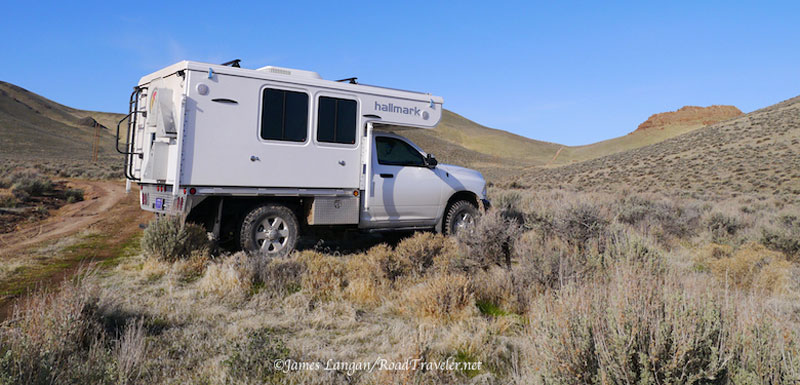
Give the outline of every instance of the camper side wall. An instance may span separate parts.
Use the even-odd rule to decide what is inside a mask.
[[[202,186],[237,187],[343,188],[358,189],[361,169],[361,143],[363,131],[360,112],[361,98],[357,94],[284,82],[221,74],[212,74],[196,71],[188,71],[189,86],[186,107],[184,142],[182,149],[181,185]],[[329,126],[330,118],[320,121],[320,115],[329,117],[333,114],[339,114],[334,131]]]

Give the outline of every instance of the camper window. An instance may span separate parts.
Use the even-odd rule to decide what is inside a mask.
[[[376,137],[376,146],[377,156],[379,164],[386,165],[409,166],[425,166],[425,162],[423,156],[415,149],[404,141],[395,138],[385,137]]]
[[[262,104],[261,127],[261,138],[268,140],[275,140],[286,141],[303,142],[307,139],[308,121],[308,95],[302,92],[298,92],[267,88],[263,90]]]
[[[331,97],[320,97],[318,105],[318,116],[317,141],[321,142],[345,144],[354,144],[356,136],[357,103],[353,100],[333,98]]]

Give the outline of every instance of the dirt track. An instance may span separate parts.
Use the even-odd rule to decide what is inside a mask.
[[[71,235],[100,221],[110,215],[110,209],[126,196],[124,186],[120,181],[92,181],[76,180],[68,182],[70,187],[84,190],[84,201],[66,205],[51,213],[50,217],[45,220],[12,233],[0,235],[0,257],[5,257],[16,251],[23,249],[29,246]]]

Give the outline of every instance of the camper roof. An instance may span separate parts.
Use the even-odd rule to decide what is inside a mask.
[[[398,124],[412,127],[431,128],[437,125],[441,117],[443,98],[432,94],[355,83],[326,80],[315,72],[271,66],[262,67],[258,69],[248,69],[215,64],[190,61],[182,61],[140,78],[139,86],[145,85],[156,79],[169,76],[180,71],[196,71],[208,73],[228,75],[273,81],[291,84],[324,88],[360,94],[363,102],[362,114],[375,117],[377,121],[384,121],[388,124]]]
[[[388,96],[403,97],[411,99],[430,100],[437,104],[443,104],[443,98],[432,94],[364,84],[354,84],[323,79],[317,72],[271,66],[267,66],[256,69],[249,69],[226,66],[215,64],[190,61],[182,61],[142,77],[139,81],[139,85],[144,85],[155,79],[170,75],[182,70],[193,70],[206,72],[210,69],[215,73],[225,74],[294,83],[298,83],[321,86],[328,88],[337,88],[368,93],[377,91]]]

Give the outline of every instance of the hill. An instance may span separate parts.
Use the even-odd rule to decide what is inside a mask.
[[[742,115],[741,111],[733,106],[716,106],[704,107],[686,106],[676,111],[651,115],[649,119],[628,135],[582,146],[566,146],[555,143],[534,140],[504,131],[483,126],[446,109],[440,123],[434,130],[403,130],[400,134],[408,137],[446,162],[458,163],[481,170],[492,179],[503,180],[512,176],[523,168],[538,167],[553,167],[576,163],[646,146],[698,129],[707,125],[730,119]]]
[[[17,86],[0,81],[0,155],[19,160],[52,160],[56,159],[77,160],[91,160],[96,123],[101,126],[99,157],[105,160],[119,159],[113,148],[116,123],[123,116],[119,114],[77,110],[60,104]]]
[[[647,146],[614,154],[575,164],[549,169],[530,169],[517,183],[527,186],[545,186],[578,190],[605,191],[626,188],[636,192],[652,192],[659,191],[697,195],[722,195],[735,196],[742,193],[754,193],[764,195],[800,195],[800,152],[796,151],[800,143],[800,97],[796,97],[744,115],[705,127]]]

